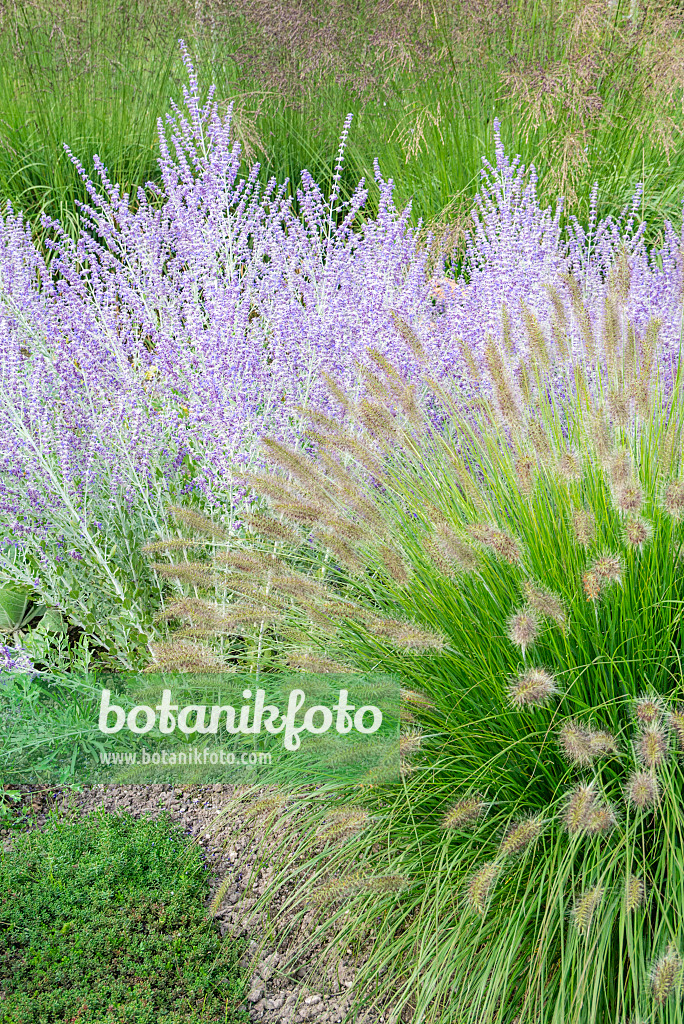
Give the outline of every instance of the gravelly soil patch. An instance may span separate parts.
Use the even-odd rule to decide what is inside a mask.
[[[134,815],[149,814],[154,817],[166,810],[173,821],[180,823],[190,837],[198,837],[212,872],[211,893],[215,893],[221,881],[229,874],[230,881],[216,917],[222,936],[248,937],[251,943],[242,963],[251,973],[247,1002],[251,1019],[269,1024],[298,1024],[301,1020],[331,1024],[342,1021],[350,1005],[355,973],[351,960],[342,959],[319,974],[304,963],[285,968],[288,949],[277,951],[261,939],[259,923],[252,910],[265,885],[267,867],[250,881],[254,866],[264,862],[264,854],[277,838],[277,831],[260,820],[245,816],[243,807],[234,803],[236,787],[225,785],[176,787],[163,784],[145,785],[99,785],[85,788],[80,792],[65,790],[42,791],[37,787],[21,786],[23,807],[31,809],[33,814],[29,827],[42,828],[50,809],[66,816],[81,816],[101,808],[107,811],[127,811]],[[358,1024],[393,1024],[398,1019],[393,1014],[368,1011],[356,1018]],[[11,843],[11,834],[4,832],[3,843]]]

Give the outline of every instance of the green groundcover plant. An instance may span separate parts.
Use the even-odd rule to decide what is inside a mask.
[[[410,1019],[455,1024],[682,1022],[684,876],[682,627],[684,511],[680,377],[664,386],[654,358],[660,324],[654,319],[639,333],[624,315],[616,277],[601,315],[601,336],[586,332],[587,355],[567,361],[563,323],[557,320],[553,347],[532,317],[528,323],[528,356],[515,361],[505,343],[488,342],[487,365],[465,403],[424,373],[425,399],[377,352],[372,398],[356,402],[330,382],[341,418],[316,417],[312,453],[266,441],[276,472],[249,479],[271,506],[232,557],[235,593],[267,606],[282,658],[306,667],[347,666],[398,673],[405,686],[401,784],[358,787],[292,817],[280,870],[273,873],[264,902],[298,911],[293,928],[305,914],[329,954],[371,944],[358,996],[413,1013]],[[230,603],[194,597],[175,611],[183,623],[167,649],[229,630]],[[425,358],[420,341],[407,330],[405,337],[417,358]]]
[[[218,1021],[235,1024],[248,1018],[239,1007],[243,986],[237,962],[242,952],[241,941],[223,942],[203,906],[208,893],[207,874],[200,850],[165,815],[156,821],[100,812],[78,822],[50,816],[45,828],[16,836],[0,858],[0,1020],[5,1024],[37,1024],[76,1020],[84,1024],[179,1024],[191,1021]]]

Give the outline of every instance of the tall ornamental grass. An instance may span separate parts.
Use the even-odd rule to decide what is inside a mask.
[[[311,425],[309,453],[269,438],[264,444],[274,471],[249,478],[268,506],[233,553],[218,558],[233,598],[212,601],[212,570],[205,565],[203,596],[168,609],[178,626],[165,653],[178,652],[191,636],[200,651],[212,634],[230,633],[233,604],[239,599],[269,609],[261,617],[281,631],[281,657],[293,666],[333,671],[346,667],[395,673],[404,687],[401,783],[387,786],[372,780],[293,818],[263,903],[295,933],[306,919],[299,955],[322,943],[322,958],[371,949],[360,973],[359,998],[409,1014],[401,1019],[454,1024],[682,1022],[684,686],[682,682],[684,507],[681,379],[666,378],[656,357],[661,323],[654,317],[639,331],[626,311],[629,269],[614,272],[601,311],[602,329],[567,369],[570,324],[557,321],[554,337],[530,319],[527,338],[534,360],[521,359],[490,336],[486,349],[488,371],[477,376],[470,395],[435,380],[421,340],[406,328],[407,346],[420,363],[423,395],[376,351],[375,370],[366,376],[373,397],[358,400],[329,381],[337,415]],[[161,570],[201,585],[199,567],[188,561]]]
[[[477,185],[479,155],[494,144],[493,117],[503,120],[506,144],[542,171],[545,203],[564,193],[570,213],[587,219],[590,185],[601,181],[600,217],[616,212],[628,201],[637,180],[645,181],[644,206],[655,237],[662,218],[678,216],[684,161],[681,145],[683,64],[681,8],[677,1],[608,0],[552,2],[477,0],[467,6],[455,0],[402,0],[389,4],[359,4],[351,0],[310,0],[269,5],[259,0],[134,0],[118,5],[95,0],[6,0],[0,11],[0,196],[24,212],[38,232],[41,214],[57,217],[75,238],[85,223],[75,202],[89,197],[62,147],[65,142],[84,161],[97,151],[122,191],[134,193],[150,179],[161,184],[149,111],[162,110],[180,92],[183,72],[176,59],[178,37],[191,39],[199,59],[202,95],[213,85],[222,111],[234,102],[234,128],[242,144],[242,174],[258,159],[262,186],[272,177],[289,181],[296,206],[296,181],[304,166],[325,186],[334,176],[334,145],[348,111],[356,116],[340,192],[349,200],[361,175],[370,183],[368,214],[376,217],[381,197],[373,178],[373,160],[382,153],[385,174],[396,181],[399,206],[413,198],[412,227],[420,217],[438,221],[449,244],[460,245]]]

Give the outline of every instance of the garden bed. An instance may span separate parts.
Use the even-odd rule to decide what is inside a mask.
[[[223,878],[231,878],[220,907],[214,915],[224,942],[233,938],[248,943],[240,962],[248,977],[245,1004],[251,1020],[282,1024],[311,1020],[325,1024],[342,1021],[348,1008],[355,971],[351,958],[340,962],[325,974],[310,970],[306,964],[288,964],[288,948],[277,950],[264,939],[260,919],[253,914],[253,907],[264,888],[265,870],[259,867],[279,840],[278,829],[266,828],[264,819],[247,814],[247,805],[235,804],[238,788],[219,784],[179,788],[169,785],[155,784],[146,786],[106,785],[88,787],[80,791],[61,789],[43,791],[39,787],[21,786],[22,799],[14,813],[28,815],[26,829],[42,829],[51,815],[72,821],[100,811],[156,818],[167,811],[172,821],[180,825],[188,837],[201,844],[212,873],[209,907]],[[391,1016],[374,1014],[358,1018],[368,1024],[384,1024]],[[12,842],[12,831],[5,829],[3,835],[5,850]],[[87,1018],[80,1018],[80,1024],[87,1024]]]

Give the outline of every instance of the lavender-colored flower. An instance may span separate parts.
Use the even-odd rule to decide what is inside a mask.
[[[0,645],[0,676],[4,673],[29,673],[36,672],[27,652],[21,649],[17,649],[4,645]]]

